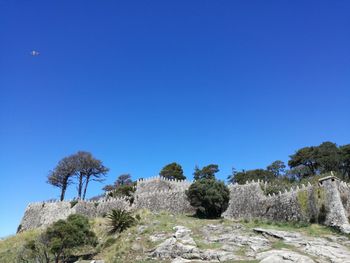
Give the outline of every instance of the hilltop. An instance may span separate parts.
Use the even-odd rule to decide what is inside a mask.
[[[209,220],[196,218],[190,215],[174,215],[168,212],[152,213],[147,210],[141,210],[137,212],[141,219],[136,225],[119,234],[109,235],[107,230],[108,219],[99,217],[91,220],[94,231],[97,235],[99,243],[92,251],[79,250],[75,252],[78,258],[90,257],[90,260],[80,262],[89,262],[93,259],[110,263],[157,262],[173,263],[186,262],[308,262],[350,262],[350,241],[349,236],[340,233],[328,227],[315,224],[275,223],[268,221],[255,220],[235,221],[224,219]],[[24,232],[0,242],[0,262],[17,262],[25,242],[39,235],[39,229]]]

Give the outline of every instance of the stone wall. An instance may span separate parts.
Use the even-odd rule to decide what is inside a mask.
[[[77,213],[92,218],[105,215],[115,208],[131,210],[133,209],[146,208],[153,212],[166,211],[173,213],[192,213],[194,210],[186,199],[185,192],[192,183],[188,181],[170,180],[158,176],[143,180],[138,180],[133,203],[131,206],[127,198],[111,198],[107,197],[97,201],[79,201],[72,207],[72,201],[44,202],[29,204],[22,219],[20,226],[20,231],[47,226],[60,219],[65,219],[71,214]]]
[[[302,188],[292,189],[283,193],[275,194],[266,196],[261,188],[264,187],[265,183],[256,182],[252,182],[248,182],[244,185],[229,185],[230,193],[230,200],[228,208],[223,214],[224,218],[245,219],[249,219],[256,218],[280,221],[308,221],[312,215],[311,203],[311,198],[312,186],[302,186]],[[304,201],[301,200],[300,193],[304,193],[306,202],[305,207],[300,203]]]
[[[343,232],[350,233],[349,217],[350,213],[350,187],[345,183],[340,181],[335,177],[332,176],[321,179],[319,185],[313,185],[309,184],[287,190],[285,192],[266,196],[262,190],[267,183],[255,182],[248,182],[244,185],[229,185],[230,193],[230,200],[228,208],[223,214],[224,218],[237,219],[250,219],[254,218],[278,221],[296,221],[316,223],[322,223],[339,229]]]
[[[136,195],[140,194],[157,192],[158,191],[163,191],[172,190],[183,191],[187,190],[192,183],[191,181],[185,180],[170,180],[163,177],[157,176],[155,177],[148,178],[146,179],[142,179],[137,181],[136,191]]]
[[[350,184],[348,184],[345,182],[340,181],[338,185],[338,187],[340,195],[341,200],[345,210],[348,215],[350,215]]]
[[[348,219],[350,214],[350,186],[334,177],[320,179],[319,185],[304,185],[271,195],[265,195],[263,190],[267,184],[263,182],[249,182],[243,185],[229,185],[230,193],[230,200],[228,208],[223,214],[224,218],[237,219],[251,219],[256,218],[280,221],[320,222],[338,228],[344,232],[350,233],[350,227]],[[71,202],[66,201],[60,202],[33,203],[28,205],[21,223],[21,230],[25,230],[49,225],[57,220],[67,218],[69,214],[78,213],[92,218],[105,215],[113,209],[119,208],[132,210],[146,208],[153,212],[168,211],[172,213],[194,213],[195,209],[190,205],[186,198],[185,192],[192,183],[188,181],[169,180],[159,177],[155,177],[145,180],[138,180],[136,188],[133,205],[125,198],[104,199],[97,201],[80,201],[73,206]]]
[[[148,193],[144,193],[136,195],[134,207],[136,209],[146,208],[153,212],[167,211],[174,214],[185,213],[194,213],[195,210],[190,204],[186,198],[185,191],[171,190],[164,190],[155,192]]]
[[[327,211],[326,216],[325,224],[337,228],[343,232],[350,233],[348,201],[342,200],[342,195],[344,200],[349,197],[349,188],[345,187],[348,185],[344,182],[342,182],[335,177],[331,176],[333,177],[328,177],[320,180],[320,186],[324,189],[325,193],[325,207]]]
[[[134,206],[135,209],[144,208],[148,209],[153,212],[166,211],[173,213],[194,213],[194,208],[190,206],[189,202],[186,198],[185,192],[191,184],[191,182],[186,180],[181,181],[179,180],[170,180],[163,177],[156,176],[145,180],[138,180],[136,188]]]
[[[76,204],[76,201],[68,201],[48,202],[32,203],[28,205],[26,209],[23,217],[19,227],[19,231],[22,231],[47,226],[61,219],[65,219],[71,214],[81,214],[91,218],[102,216],[106,215],[110,210],[115,209],[131,209],[130,204],[125,198],[110,198],[112,199],[97,201],[78,201]]]

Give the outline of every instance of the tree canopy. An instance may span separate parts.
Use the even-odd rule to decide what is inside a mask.
[[[282,178],[284,180],[301,180],[302,178],[321,174],[331,172],[337,172],[340,177],[344,180],[350,180],[350,144],[339,146],[332,142],[326,141],[317,146],[309,146],[298,149],[294,154],[290,155],[290,158],[288,162],[290,169],[286,169],[286,166],[283,161],[279,160],[275,161],[266,167],[266,169],[258,169],[237,171],[236,169],[232,169],[232,174],[228,176],[228,181],[231,182],[244,183],[249,180],[258,180],[256,179],[271,181],[275,178]]]
[[[267,166],[266,170],[270,172],[276,176],[276,177],[281,175],[284,174],[286,166],[283,161],[279,160],[276,160],[268,166]]]
[[[274,173],[270,171],[262,169],[255,169],[253,170],[246,170],[248,171],[243,170],[239,172],[235,172],[233,175],[228,177],[229,182],[234,183],[244,184],[247,181],[257,180],[270,181],[274,179],[275,177]]]
[[[205,166],[201,169],[197,166],[196,165],[195,170],[193,174],[195,180],[206,179],[211,179],[215,178],[215,174],[220,171],[217,164],[210,164],[206,166]]]
[[[186,178],[184,175],[183,169],[182,169],[181,165],[175,162],[173,162],[163,167],[159,174],[161,176],[170,179],[185,180]]]
[[[227,209],[230,195],[228,187],[222,181],[218,181],[214,178],[203,178],[194,182],[189,188],[186,192],[187,198],[192,206],[196,208],[196,212],[197,216],[201,217],[210,218],[215,218],[220,217],[223,212]]]
[[[102,161],[96,159],[90,152],[79,151],[77,153],[63,158],[53,170],[49,173],[47,182],[52,185],[56,187],[60,188],[61,192],[60,199],[63,200],[68,186],[74,182],[74,178],[77,178],[78,189],[78,193],[77,195],[78,199],[85,199],[88,186],[90,181],[96,181],[100,182],[104,180],[104,177],[109,170],[108,168],[103,165]]]

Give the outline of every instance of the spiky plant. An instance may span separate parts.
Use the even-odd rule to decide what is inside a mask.
[[[131,215],[131,213],[125,210],[119,209],[113,209],[107,216],[107,217],[109,221],[108,223],[110,227],[109,234],[119,233],[125,230],[135,224],[136,222],[135,218]]]

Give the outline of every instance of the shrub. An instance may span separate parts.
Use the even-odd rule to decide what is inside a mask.
[[[140,222],[141,218],[140,214],[136,214],[135,218],[138,222],[139,220]]]
[[[112,191],[108,193],[108,196],[113,197],[113,198],[126,196],[130,202],[132,204],[134,200],[134,195],[135,189],[134,185],[120,185],[117,187]]]
[[[28,241],[24,247],[25,250],[23,254],[28,258],[28,262],[33,262],[29,259],[34,259],[34,262],[66,262],[73,254],[74,249],[84,246],[95,246],[97,243],[96,235],[89,229],[91,228],[87,218],[81,215],[73,214],[68,217],[67,220],[59,220],[50,226],[35,240]]]
[[[109,232],[110,234],[119,233],[125,230],[130,227],[136,223],[136,219],[131,215],[131,213],[125,210],[119,209],[114,209],[106,216],[109,220],[109,224],[110,228]]]
[[[187,198],[192,206],[197,209],[196,214],[200,217],[211,218],[215,218],[220,217],[222,213],[227,209],[229,200],[229,190],[226,185],[222,182],[215,179],[201,179],[192,184],[186,192]]]
[[[63,262],[68,255],[69,257],[69,252],[74,248],[80,247],[85,245],[89,245],[93,246],[96,245],[97,241],[95,234],[90,230],[90,226],[89,222],[87,218],[81,215],[73,214],[68,217],[67,220],[60,220],[54,223],[52,226],[48,227],[44,234],[45,238],[48,242],[48,246],[51,253],[55,255],[55,259],[62,259]]]

